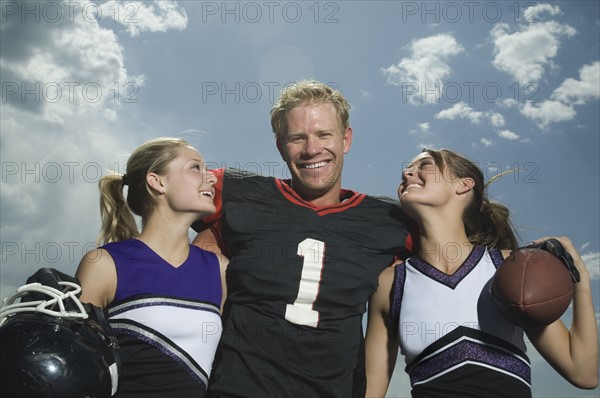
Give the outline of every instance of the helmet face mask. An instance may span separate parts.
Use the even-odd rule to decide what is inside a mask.
[[[20,397],[109,397],[116,392],[118,377],[118,345],[103,317],[102,310],[89,304],[82,304],[77,297],[81,288],[72,282],[59,282],[66,288],[64,292],[38,283],[25,285],[18,289],[16,294],[5,300],[0,313],[0,344],[3,348],[0,352],[0,366],[4,381],[0,385],[1,396]],[[36,293],[36,300],[27,300],[32,292]],[[47,294],[48,300],[39,300],[41,294]],[[21,302],[15,303],[17,298],[21,298]]]
[[[57,283],[63,289],[62,291],[52,287],[38,283],[31,283],[21,286],[14,295],[5,299],[0,310],[0,325],[2,325],[8,316],[25,312],[41,313],[58,317],[69,319],[86,319],[88,315],[78,298],[81,292],[81,287],[74,282],[62,281]],[[14,302],[19,298],[22,302]]]

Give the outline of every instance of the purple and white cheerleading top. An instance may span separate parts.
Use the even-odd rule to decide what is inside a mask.
[[[137,387],[130,389],[139,392],[141,387],[151,387],[156,378],[140,379],[145,371],[138,369],[134,372],[126,368],[128,362],[138,364],[155,361],[155,369],[162,367],[161,361],[175,364],[174,367],[182,369],[191,377],[190,384],[204,392],[210,376],[213,360],[222,331],[220,308],[222,293],[219,262],[215,254],[191,245],[189,255],[185,262],[178,267],[172,266],[140,240],[132,239],[125,241],[110,243],[102,247],[111,255],[116,266],[117,276],[117,286],[114,300],[107,309],[109,323],[124,345],[133,340],[135,348],[122,350],[124,354],[123,365],[125,380],[121,380],[124,389],[128,388],[128,375],[138,376]],[[135,357],[140,353],[149,351],[139,345],[150,346],[157,352],[147,357]],[[162,380],[162,386],[168,385],[169,380]],[[170,390],[170,394],[177,394],[176,390]]]
[[[516,392],[511,396],[528,396],[530,392],[530,366],[523,337],[523,330],[504,319],[495,307],[489,292],[489,284],[493,275],[502,262],[502,255],[498,250],[475,247],[461,266],[451,275],[445,274],[415,255],[396,267],[391,308],[392,315],[398,322],[398,330],[401,351],[405,358],[414,396],[434,390],[442,396],[450,394],[461,394],[465,391],[477,391],[476,396],[494,396],[494,391],[505,395],[509,391]]]

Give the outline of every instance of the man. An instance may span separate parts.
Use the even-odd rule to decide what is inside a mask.
[[[403,215],[396,205],[340,188],[344,156],[351,148],[353,134],[349,122],[349,105],[340,92],[316,81],[303,81],[286,88],[271,110],[271,121],[278,149],[291,174],[291,181],[233,171],[215,170],[219,178],[216,201],[219,214],[195,229],[210,227],[199,234],[194,243],[205,248],[214,241],[230,260],[227,273],[228,297],[223,316],[224,329],[209,385],[209,397],[365,397],[364,345],[362,319],[369,297],[376,290],[378,276],[404,244],[407,234]]]

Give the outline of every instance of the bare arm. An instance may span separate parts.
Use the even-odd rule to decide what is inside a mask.
[[[573,314],[571,326],[569,330],[560,319],[541,329],[528,330],[527,334],[534,346],[553,368],[572,384],[580,388],[595,388],[598,384],[599,357],[598,344],[598,332],[592,300],[589,273],[581,257],[569,239],[565,237],[557,238],[563,246],[571,255],[582,279],[574,285]]]
[[[227,298],[226,272],[229,261],[226,257],[220,254],[217,254],[218,261],[219,261],[221,277],[222,292],[221,311],[222,312],[223,311],[225,302]]]
[[[117,282],[117,277],[115,265],[111,256],[103,249],[96,249],[89,252],[84,256],[79,265],[76,274],[81,284],[82,290],[82,294],[80,298],[81,302],[90,303],[103,309],[113,301],[116,290]]]
[[[378,289],[371,298],[369,303],[367,329],[365,344],[366,354],[367,397],[372,398],[385,396],[393,373],[398,351],[397,329],[392,323],[390,317],[390,297],[394,276],[395,267],[391,266],[384,270],[379,277],[379,285]]]

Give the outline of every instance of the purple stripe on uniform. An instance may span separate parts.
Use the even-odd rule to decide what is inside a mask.
[[[208,377],[205,371],[178,346],[165,337],[154,331],[147,329],[140,324],[134,323],[121,322],[111,324],[112,329],[117,333],[123,333],[137,338],[156,348],[180,364],[193,379],[200,384],[203,391],[206,391],[208,381]]]
[[[394,274],[394,281],[392,289],[393,295],[390,310],[390,314],[394,324],[398,325],[399,321],[400,313],[406,277],[405,261],[395,267]]]
[[[108,312],[110,317],[135,309],[154,306],[165,306],[212,312],[220,316],[221,314],[219,309],[215,306],[209,303],[204,303],[186,302],[182,300],[162,298],[158,297],[151,298],[147,297],[148,298],[143,298],[126,303],[121,304],[115,307],[109,308]]]
[[[479,363],[508,372],[530,384],[531,380],[531,372],[530,365],[517,357],[511,354],[499,349],[471,341],[465,340],[449,348],[438,354],[424,360],[413,368],[410,373],[411,385],[433,377],[451,368],[468,361]]]
[[[504,259],[500,250],[493,248],[488,251],[489,254],[496,269],[502,264]]]
[[[423,274],[453,289],[472,271],[479,262],[485,252],[485,247],[479,246],[475,246],[463,264],[451,275],[446,274],[438,270],[422,259],[418,256],[411,257],[408,261],[413,267]]]

